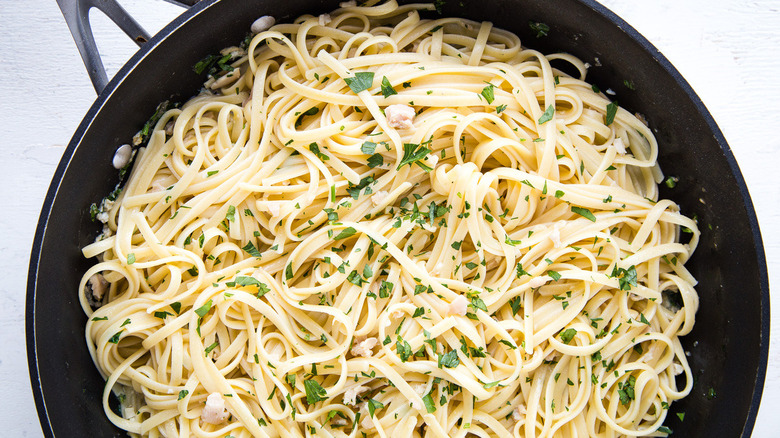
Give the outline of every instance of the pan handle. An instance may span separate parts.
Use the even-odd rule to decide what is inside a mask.
[[[99,9],[110,19],[129,37],[140,47],[150,39],[150,35],[114,0],[56,0],[59,6],[72,35],[84,63],[93,86],[98,94],[104,89],[108,82],[108,78],[93,35],[89,19],[89,12],[92,7]],[[200,0],[165,0],[182,7],[191,7]]]

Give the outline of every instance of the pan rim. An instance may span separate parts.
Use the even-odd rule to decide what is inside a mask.
[[[202,0],[184,12],[167,25],[133,55],[114,76],[89,109],[75,131],[58,164],[46,193],[37,225],[30,256],[25,303],[25,326],[27,358],[31,387],[40,423],[44,436],[49,437],[55,436],[49,417],[46,398],[41,384],[37,351],[39,339],[36,335],[36,316],[35,311],[38,271],[44,239],[46,238],[51,212],[61,184],[71,162],[75,151],[92,125],[96,116],[124,81],[146,57],[170,36],[195,17],[222,0]],[[614,25],[651,56],[684,92],[687,98],[694,106],[718,144],[735,180],[747,215],[748,225],[755,243],[755,254],[759,277],[761,311],[758,364],[749,408],[741,436],[747,438],[751,435],[758,412],[766,377],[770,336],[770,308],[768,270],[763,242],[757,217],[745,180],[734,156],[723,134],[709,111],[690,85],[665,56],[648,40],[624,20],[606,7],[593,0],[576,0]]]

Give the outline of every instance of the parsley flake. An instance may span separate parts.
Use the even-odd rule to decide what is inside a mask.
[[[362,152],[367,155],[371,155],[375,153],[375,151],[377,144],[373,142],[369,141],[365,141],[361,146],[361,152]]]
[[[327,399],[327,392],[319,383],[314,380],[309,379],[304,381],[304,386],[306,394],[306,400],[309,405],[315,404],[320,401],[323,401]]]
[[[250,255],[257,258],[261,258],[262,256],[258,249],[256,248],[252,242],[248,242],[243,248],[242,246],[242,250],[246,252]]]
[[[374,72],[357,72],[354,77],[348,78],[344,78],[344,80],[351,90],[356,94],[369,89],[373,85]]]
[[[347,238],[352,236],[357,233],[356,232],[356,231],[357,230],[352,227],[347,227],[338,234],[334,239],[335,240],[339,240]]]
[[[212,300],[208,300],[204,305],[195,310],[195,312],[199,317],[203,317],[204,316],[208,313],[211,308],[213,304]]]
[[[614,119],[616,115],[618,107],[617,101],[613,101],[615,102],[610,102],[606,107],[606,117],[605,121],[607,126],[608,126],[614,122]]]
[[[569,328],[562,332],[561,332],[560,336],[563,343],[568,345],[577,333],[577,329]]]
[[[386,98],[392,95],[398,94],[386,76],[384,76],[381,83],[381,89],[382,95]]]
[[[480,94],[484,97],[488,104],[491,104],[494,100],[495,99],[494,94],[494,88],[495,86],[493,84],[489,84],[489,85],[483,88]]]
[[[572,206],[571,209],[572,212],[584,217],[589,220],[593,222],[597,221],[593,213],[589,210],[588,209],[574,206]]]
[[[545,112],[542,115],[538,120],[538,124],[541,125],[549,121],[553,118],[555,111],[555,107],[554,109],[553,105],[549,105]]]
[[[529,21],[529,26],[536,34],[536,38],[540,38],[544,36],[547,36],[550,29],[549,26],[541,22],[537,22]]]
[[[424,146],[410,143],[406,143],[403,145],[404,153],[401,161],[396,170],[400,170],[404,165],[409,164],[409,165],[416,164],[427,172],[431,172],[432,168],[421,162],[431,151],[431,150]]]
[[[380,402],[373,399],[369,399],[367,403],[370,417],[374,418],[373,417],[376,410],[384,408],[384,404]]]
[[[322,152],[321,152],[317,143],[315,142],[314,142],[309,145],[309,150],[322,161],[326,161],[330,159],[330,157]]]

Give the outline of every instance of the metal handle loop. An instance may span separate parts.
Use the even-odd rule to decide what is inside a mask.
[[[129,37],[140,47],[152,37],[114,0],[56,0],[59,6],[72,35],[84,63],[93,86],[99,95],[109,81],[93,35],[89,19],[89,13],[92,7],[99,9],[110,19]],[[193,6],[199,0],[166,0],[170,3],[183,7]]]

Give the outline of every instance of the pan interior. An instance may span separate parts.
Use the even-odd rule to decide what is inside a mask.
[[[659,162],[666,175],[676,175],[680,180],[675,189],[663,189],[662,196],[675,200],[687,216],[697,215],[702,233],[701,244],[687,265],[697,279],[701,300],[695,330],[682,340],[697,380],[689,397],[673,405],[673,412],[685,412],[684,423],[671,414],[666,423],[679,437],[750,436],[760,397],[766,365],[768,345],[768,287],[766,267],[756,218],[743,180],[723,136],[691,88],[656,50],[627,24],[592,1],[564,0],[556,2],[507,0],[487,1],[444,2],[443,14],[491,21],[497,26],[517,33],[525,45],[546,53],[565,51],[601,67],[592,67],[587,80],[602,88],[615,90],[622,107],[644,114],[659,140]],[[119,179],[113,167],[93,163],[110,163],[115,146],[126,142],[140,128],[162,99],[183,101],[198,91],[203,79],[189,68],[204,56],[241,40],[252,21],[261,15],[273,15],[281,22],[305,13],[318,14],[338,7],[338,1],[204,0],[159,33],[121,69],[84,118],[63,157],[50,188],[36,234],[28,281],[28,355],[35,398],[44,432],[46,436],[127,436],[106,419],[100,402],[104,385],[84,345],[84,317],[75,294],[79,279],[92,263],[81,256],[80,248],[94,240],[100,228],[89,219],[88,206],[112,190]],[[528,21],[545,22],[551,29],[547,36],[537,39]],[[624,78],[637,85],[634,91],[624,86]]]

